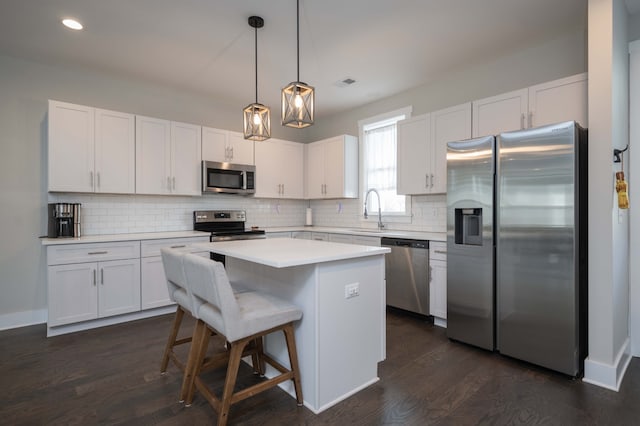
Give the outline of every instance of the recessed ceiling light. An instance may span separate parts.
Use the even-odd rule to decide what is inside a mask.
[[[62,20],[62,24],[71,29],[76,30],[81,30],[83,29],[83,25],[81,23],[74,19],[71,18],[67,18]]]

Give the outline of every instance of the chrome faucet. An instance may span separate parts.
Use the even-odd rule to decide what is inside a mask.
[[[365,196],[364,205],[364,219],[368,219],[367,203],[368,199],[370,193],[373,192],[377,195],[378,201],[378,229],[381,230],[385,227],[383,223],[382,224],[381,205],[381,201],[380,196],[377,190],[373,188],[372,188],[367,191],[367,192]]]

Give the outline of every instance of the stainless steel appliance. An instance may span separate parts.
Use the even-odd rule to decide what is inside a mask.
[[[202,161],[202,193],[225,193],[247,195],[251,195],[255,193],[256,185],[256,168],[252,165],[245,165],[207,161]]]
[[[265,231],[260,229],[245,229],[246,216],[246,212],[242,210],[208,210],[204,211],[194,211],[193,215],[194,219],[194,230],[211,232],[210,241],[213,242],[237,240],[258,239],[266,238]],[[211,258],[224,263],[224,256],[213,253],[211,253]]]
[[[587,270],[587,145],[586,131],[573,121],[502,134],[496,140],[492,137],[448,143],[447,239],[448,249],[447,275],[448,317],[447,331],[450,338],[472,344],[574,376],[581,374],[586,353]]]
[[[81,203],[48,203],[48,238],[81,237]]]
[[[391,252],[385,256],[386,283],[386,305],[429,316],[429,242],[420,240],[382,237],[380,245],[391,248]]]

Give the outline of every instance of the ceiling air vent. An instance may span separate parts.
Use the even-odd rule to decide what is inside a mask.
[[[355,83],[356,81],[355,79],[347,77],[348,78],[346,78],[335,83],[336,86],[341,87],[346,87],[351,85]]]

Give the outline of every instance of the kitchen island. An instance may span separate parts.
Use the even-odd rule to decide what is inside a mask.
[[[304,400],[304,404],[315,413],[321,412],[378,380],[378,363],[385,359],[385,269],[384,254],[390,252],[389,248],[351,245],[319,241],[280,238],[206,243],[199,243],[198,247],[226,256],[226,269],[230,280],[249,288],[269,293],[302,308],[303,317],[295,326],[295,332]],[[265,351],[284,365],[290,366],[283,336],[278,333],[265,338]],[[293,387],[290,381],[279,385],[293,396]],[[275,375],[275,371],[268,371],[267,376]]]

